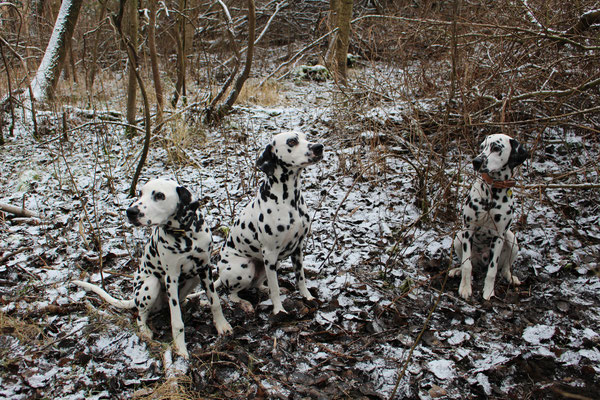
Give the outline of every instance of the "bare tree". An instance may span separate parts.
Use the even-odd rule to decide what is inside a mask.
[[[175,35],[175,39],[177,48],[177,78],[174,95],[171,102],[173,107],[176,106],[180,98],[186,96],[185,78],[186,68],[186,41],[187,19],[184,13],[187,5],[187,0],[179,0],[179,4],[178,31]]]
[[[63,0],[60,9],[51,37],[37,72],[31,83],[34,98],[38,101],[45,101],[53,98],[53,97],[63,65],[67,51],[67,46],[72,37],[79,13],[83,0]]]
[[[156,47],[156,24],[157,2],[153,0],[149,0],[149,16],[148,39],[148,45],[155,91],[157,102],[157,119],[159,124],[162,120],[162,114],[164,103],[162,86],[160,76],[160,72]]]
[[[338,31],[335,49],[335,74],[336,78],[340,83],[345,84],[347,79],[347,56],[348,52],[351,23],[353,4],[353,0],[337,0],[338,4],[337,15],[337,25]]]
[[[248,44],[246,52],[246,60],[244,68],[242,72],[237,78],[227,98],[224,103],[216,107],[215,108],[214,103],[208,108],[206,117],[208,121],[218,121],[228,114],[236,101],[245,83],[249,76],[253,59],[255,37],[256,37],[255,29],[256,23],[256,12],[254,0],[247,0],[248,6]]]
[[[128,125],[135,125],[136,119],[136,103],[137,93],[136,72],[135,70],[136,66],[132,64],[131,57],[129,61],[128,77],[127,100],[126,117]],[[129,43],[137,50],[138,41],[137,39],[139,26],[138,19],[138,0],[131,0],[128,5],[128,23]],[[127,127],[126,131],[128,136],[134,133],[133,129]]]

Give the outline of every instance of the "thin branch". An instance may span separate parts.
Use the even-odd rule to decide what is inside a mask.
[[[26,209],[22,207],[18,207],[10,205],[4,203],[0,203],[0,211],[8,212],[17,216],[24,217],[28,217],[39,218],[38,214],[32,211]]]

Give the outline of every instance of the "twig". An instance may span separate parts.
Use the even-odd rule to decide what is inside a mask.
[[[589,183],[559,184],[539,183],[541,184],[527,185],[522,185],[518,186],[519,188],[526,189],[582,189],[580,190],[596,189],[600,188],[600,184],[596,183]]]
[[[339,28],[335,28],[335,29],[323,35],[317,39],[300,50],[295,54],[287,61],[281,64],[262,81],[261,82],[258,87],[261,87],[272,77],[280,70],[290,64],[294,62],[305,52],[309,50],[331,35],[337,32]]]
[[[37,214],[32,211],[28,210],[23,207],[18,207],[2,203],[0,203],[0,211],[4,211],[13,214],[17,216],[24,217],[39,218],[38,214]]]

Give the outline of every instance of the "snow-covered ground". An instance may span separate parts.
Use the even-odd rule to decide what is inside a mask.
[[[402,141],[389,141],[390,129],[374,133],[373,126],[401,121],[408,104],[376,105],[358,118],[346,137],[334,129],[339,109],[333,103],[334,85],[287,81],[282,88],[290,106],[273,107],[241,106],[220,127],[206,128],[206,138],[189,138],[184,146],[171,137],[155,138],[140,183],[157,176],[178,179],[201,198],[217,245],[223,241],[222,230],[254,193],[259,177],[253,162],[271,135],[286,129],[300,129],[326,146],[326,159],[304,173],[305,196],[313,214],[312,233],[307,241],[305,262],[310,287],[320,304],[301,301],[287,261],[280,278],[290,316],[283,320],[270,319],[268,298],[255,292],[247,295],[258,306],[256,314],[248,317],[225,301],[224,313],[234,328],[232,336],[219,339],[210,322],[210,311],[194,300],[185,308],[186,336],[191,357],[184,386],[190,391],[218,398],[388,398],[399,380],[396,398],[558,398],[566,392],[595,399],[600,391],[600,282],[598,275],[600,239],[598,190],[521,188],[515,191],[518,204],[515,229],[522,247],[514,269],[524,283],[518,289],[497,278],[495,299],[482,301],[483,272],[474,270],[474,298],[467,302],[457,296],[458,280],[449,279],[443,287],[457,211],[437,207],[424,219],[416,201],[418,175]],[[22,129],[0,149],[0,202],[24,207],[39,214],[39,219],[14,218],[7,213],[0,220],[0,361],[0,398],[121,399],[147,395],[165,379],[163,355],[170,339],[169,316],[163,312],[152,320],[156,340],[147,343],[136,336],[133,313],[113,309],[68,283],[76,277],[100,282],[99,254],[103,257],[103,279],[112,294],[126,298],[131,292],[131,277],[147,231],[129,226],[124,216],[128,189],[141,145],[139,139],[125,139],[119,126],[96,124],[69,133],[69,142],[60,142],[60,129],[36,142]],[[521,182],[531,186],[597,161],[600,147],[596,139],[581,138],[557,129],[547,131],[523,170]],[[469,149],[453,147],[446,156],[448,178],[460,170],[466,183],[470,182]],[[587,168],[584,176],[572,174],[571,182],[598,182],[597,169]],[[442,188],[434,185],[427,189],[432,206],[442,202]],[[460,205],[467,187],[453,185]],[[73,114],[69,122],[74,126],[88,122]],[[535,138],[520,137],[532,149]],[[369,120],[369,129],[361,129],[360,119]],[[427,319],[439,296],[439,304]]]

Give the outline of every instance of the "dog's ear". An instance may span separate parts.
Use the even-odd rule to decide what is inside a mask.
[[[176,191],[182,204],[188,205],[192,200],[192,196],[188,189],[182,186],[177,186]]]
[[[520,165],[527,160],[530,156],[528,152],[519,142],[514,139],[510,139],[511,151],[508,162],[509,167],[512,169]]]
[[[273,153],[272,148],[273,148],[271,144],[268,144],[265,149],[261,155],[258,159],[256,165],[259,169],[268,175],[273,175],[276,165],[276,158]]]

